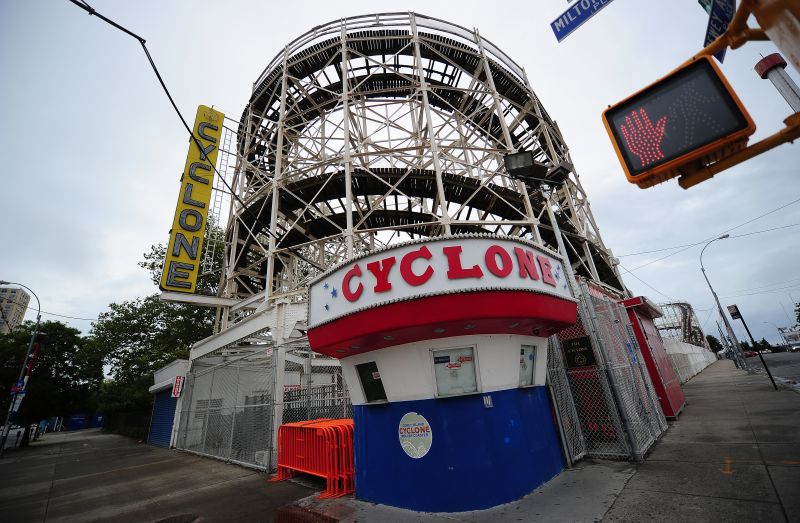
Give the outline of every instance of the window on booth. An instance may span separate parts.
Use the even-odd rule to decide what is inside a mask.
[[[382,402],[387,401],[387,396],[375,361],[354,365],[358,374],[367,403]]]
[[[449,349],[432,350],[437,397],[474,393],[478,391],[474,347],[462,347]]]
[[[520,353],[519,384],[520,387],[526,387],[534,385],[535,373],[535,357],[536,347],[533,345],[521,345]]]

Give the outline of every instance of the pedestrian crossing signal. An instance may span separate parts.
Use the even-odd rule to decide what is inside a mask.
[[[604,111],[603,120],[628,180],[644,189],[679,175],[692,172],[744,148],[748,138],[755,130],[755,124],[711,57],[703,56],[692,61],[630,97]]]

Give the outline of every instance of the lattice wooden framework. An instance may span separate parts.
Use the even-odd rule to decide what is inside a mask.
[[[315,28],[289,44],[261,73],[239,123],[234,189],[243,203],[233,200],[227,231],[227,262],[222,296],[242,299],[244,303],[279,299],[302,300],[308,283],[320,270],[363,252],[415,237],[470,233],[490,233],[526,237],[558,250],[552,220],[556,220],[575,273],[619,289],[624,288],[611,256],[602,241],[577,173],[571,171],[563,185],[555,189],[509,178],[503,167],[504,154],[529,149],[538,161],[552,167],[569,159],[569,151],[556,125],[533,92],[525,71],[477,31],[414,13],[388,13],[345,19]]]

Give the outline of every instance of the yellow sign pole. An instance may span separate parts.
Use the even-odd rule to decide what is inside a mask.
[[[190,140],[188,156],[181,180],[181,185],[179,195],[160,283],[160,290],[187,293],[195,293],[201,258],[202,243],[206,227],[214,173],[223,123],[224,114],[211,108],[200,105],[198,109],[193,132],[197,140]]]

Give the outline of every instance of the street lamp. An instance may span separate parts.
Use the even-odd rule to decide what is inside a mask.
[[[718,311],[723,320],[727,333],[733,344],[734,348],[734,356],[742,369],[746,369],[746,363],[742,353],[740,345],[726,316],[723,310],[718,297],[711,284],[707,276],[703,263],[703,253],[708,246],[715,241],[729,238],[730,234],[726,234],[708,241],[701,251],[700,258],[701,271],[711,291],[718,308]]]
[[[22,391],[24,392],[24,377],[29,358],[37,335],[41,317],[41,307],[39,299],[35,292],[25,285],[18,283],[0,280],[0,285],[16,285],[27,289],[36,298],[37,304],[37,315],[36,322],[19,375],[18,382],[23,381],[23,387]],[[0,457],[2,457],[10,428],[10,424],[15,416],[16,412],[14,408],[17,396],[20,392],[13,392],[7,415],[3,428],[2,437],[0,440]]]

